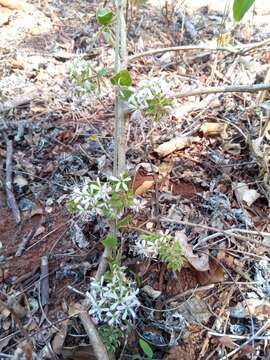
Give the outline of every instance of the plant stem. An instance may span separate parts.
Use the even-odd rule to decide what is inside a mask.
[[[114,137],[115,147],[114,151],[113,172],[114,176],[118,176],[125,171],[126,166],[125,165],[125,153],[126,139],[125,132],[124,111],[123,104],[122,100],[120,96],[119,89],[116,89],[115,116],[115,128]],[[126,34],[126,30],[124,14],[124,8],[125,0],[115,0],[116,4],[116,33],[115,56],[115,73],[127,67],[127,57]],[[109,255],[110,257],[110,252],[106,247],[105,249],[96,274],[96,278],[99,279],[105,272],[107,268],[108,260]],[[117,231],[116,226],[113,226],[112,231],[117,237]]]

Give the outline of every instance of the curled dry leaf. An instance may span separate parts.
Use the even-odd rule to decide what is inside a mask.
[[[228,142],[224,144],[223,149],[224,151],[228,153],[236,156],[241,154],[241,145],[238,143],[234,143]]]
[[[154,299],[156,299],[160,296],[162,292],[154,289],[150,286],[149,285],[145,285],[142,289],[142,291],[143,291],[150,297]]]
[[[210,136],[219,136],[225,139],[228,138],[227,130],[228,126],[229,125],[225,123],[207,122],[201,126],[200,130],[203,134],[205,137]]]
[[[198,254],[194,254],[192,245],[188,243],[187,238],[184,232],[180,231],[176,231],[175,236],[175,237],[180,243],[182,250],[182,254],[195,269],[199,271],[208,271],[209,269],[209,257],[206,253]]]
[[[172,139],[171,140],[160,145],[155,149],[155,151],[160,157],[164,157],[174,152],[175,151],[183,149],[189,146],[194,142],[196,141],[200,141],[198,138],[186,136],[179,136]]]
[[[237,198],[238,202],[242,203],[244,202],[249,206],[251,206],[260,196],[260,195],[257,191],[253,189],[249,189],[249,187],[244,183],[234,183],[233,186],[236,198]]]

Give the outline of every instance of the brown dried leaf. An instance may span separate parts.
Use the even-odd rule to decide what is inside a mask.
[[[154,183],[154,180],[147,180],[145,181],[136,189],[135,194],[137,195],[141,195],[143,194],[153,187]]]
[[[230,349],[234,349],[236,348],[236,344],[234,344],[234,343],[230,337],[225,335],[226,336],[223,336],[218,339],[221,344]]]
[[[225,276],[223,268],[217,262],[213,260],[214,261],[210,261],[210,267],[208,271],[204,272],[199,272],[197,275],[197,277],[201,285],[206,285],[211,283],[222,282],[224,281],[224,276]]]
[[[22,359],[27,360],[31,360],[34,358],[35,358],[33,351],[33,346],[31,341],[26,340],[19,344],[19,345],[14,354],[13,360],[18,360]]]
[[[182,250],[182,254],[195,269],[199,271],[208,271],[209,269],[209,257],[206,253],[198,254],[194,254],[193,251],[193,247],[192,245],[188,243],[187,238],[184,232],[180,231],[176,231],[175,236],[176,239],[180,242]]]

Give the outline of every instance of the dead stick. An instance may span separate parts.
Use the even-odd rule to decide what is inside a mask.
[[[35,228],[33,228],[28,234],[23,237],[22,241],[19,245],[17,250],[15,254],[16,257],[20,257],[21,256],[23,251],[26,247],[28,243],[33,237],[35,233]]]
[[[98,360],[109,360],[109,357],[106,349],[102,341],[101,340],[99,335],[94,324],[91,319],[86,309],[81,305],[77,304],[77,310],[79,310],[78,315],[81,321],[88,336],[90,343],[92,346],[97,359]]]
[[[128,60],[131,61],[141,57],[150,56],[174,51],[176,52],[185,51],[200,50],[218,52],[226,52],[234,54],[244,54],[250,51],[268,44],[269,42],[270,44],[270,38],[260,42],[244,45],[237,47],[216,47],[204,45],[200,45],[196,46],[192,45],[184,46],[180,46],[164,48],[154,49],[150,50],[137,54],[136,54],[129,56]]]
[[[5,134],[6,148],[7,148],[6,155],[6,186],[7,202],[8,206],[12,211],[16,224],[19,224],[21,220],[20,212],[13,192],[12,183],[12,171],[13,173],[12,167],[13,147],[13,143]]]
[[[41,259],[41,263],[40,267],[41,273],[40,282],[41,302],[41,304],[44,308],[45,313],[47,313],[47,311],[49,300],[49,289],[48,262],[48,258],[47,256],[43,256]]]
[[[262,84],[248,85],[237,85],[227,86],[213,87],[198,89],[192,90],[188,92],[177,95],[176,98],[181,98],[201,95],[218,93],[237,92],[257,92],[261,91],[270,90],[270,83],[260,83]]]

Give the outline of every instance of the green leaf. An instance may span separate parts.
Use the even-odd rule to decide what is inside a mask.
[[[253,4],[256,1],[254,0],[234,0],[233,7],[233,15],[235,20],[239,22],[243,17],[245,14]]]
[[[139,344],[145,355],[150,359],[154,358],[153,357],[153,352],[150,346],[147,342],[142,339],[140,339],[139,342]]]
[[[108,235],[102,242],[102,244],[103,244],[105,248],[112,249],[116,249],[117,247],[117,245],[118,241],[116,236],[112,235]]]
[[[122,211],[124,209],[124,205],[125,205],[123,200],[122,195],[121,193],[117,193],[115,192],[111,194],[110,204],[113,209],[117,211]]]
[[[120,95],[122,99],[123,100],[127,101],[129,99],[133,92],[129,89],[125,87],[121,87],[120,90]]]
[[[132,82],[132,80],[129,71],[126,69],[124,69],[120,71],[111,78],[111,82],[113,85],[124,86],[131,86]]]
[[[110,24],[112,22],[113,16],[113,12],[110,10],[103,8],[97,10],[96,15],[97,22],[101,25],[105,26]]]

